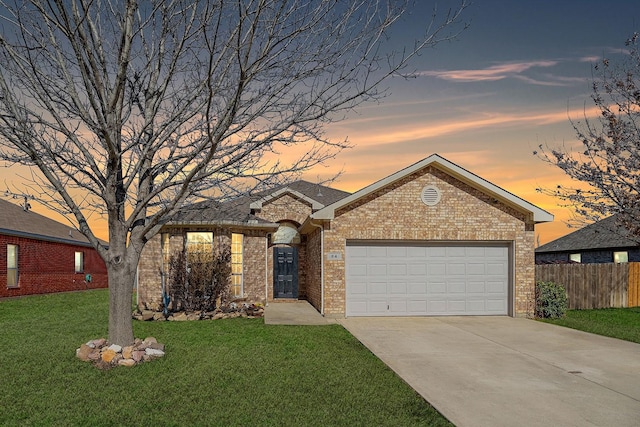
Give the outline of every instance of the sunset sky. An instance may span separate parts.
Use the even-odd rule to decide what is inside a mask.
[[[390,84],[390,95],[380,105],[367,105],[345,121],[331,126],[328,132],[336,138],[347,137],[355,147],[340,154],[326,169],[307,175],[310,180],[327,175],[330,170],[343,169],[344,173],[332,186],[349,191],[354,191],[434,153],[438,154],[555,215],[555,222],[535,227],[540,241],[544,243],[573,231],[564,224],[570,214],[569,208],[558,207],[558,200],[535,192],[536,187],[551,187],[568,181],[560,170],[544,163],[531,153],[540,145],[576,147],[576,136],[568,118],[577,120],[597,112],[590,98],[593,64],[604,57],[614,60],[623,56],[625,40],[640,27],[640,1],[554,0],[519,1],[497,0],[477,0],[465,13],[471,25],[456,42],[442,44],[424,53],[414,65],[419,77],[412,79],[393,79]],[[417,1],[419,5],[396,35],[403,38],[430,18],[430,2]]]
[[[640,0],[538,0],[534,1],[506,0],[474,0],[464,15],[470,26],[455,42],[441,44],[423,53],[410,67],[416,71],[416,79],[393,78],[388,82],[389,94],[381,103],[364,105],[345,120],[330,125],[326,132],[335,140],[348,139],[354,147],[343,152],[334,160],[309,172],[304,178],[311,181],[328,178],[341,169],[344,174],[331,186],[348,191],[355,191],[435,153],[556,215],[554,223],[541,225],[535,229],[542,244],[573,231],[562,222],[568,219],[570,210],[556,206],[559,200],[536,193],[536,187],[552,187],[567,180],[560,170],[544,163],[531,153],[540,145],[576,147],[576,137],[569,118],[578,120],[595,112],[591,98],[592,65],[605,56],[614,61],[624,55],[624,41],[636,30],[640,30]],[[415,34],[419,35],[431,16],[432,1],[417,0],[415,7],[392,34],[394,43],[411,45]],[[0,182],[17,183],[15,168],[0,170]],[[57,216],[34,203],[35,211],[59,220]],[[458,2],[442,0],[438,2],[441,12]],[[99,237],[106,238],[106,230],[104,224],[97,226]]]

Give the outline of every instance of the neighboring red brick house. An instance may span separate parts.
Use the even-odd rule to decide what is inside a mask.
[[[99,288],[108,287],[106,267],[96,250],[92,248],[87,239],[77,230],[7,201],[0,200],[0,294],[0,298],[27,295]]]
[[[306,299],[322,314],[327,316],[532,315],[534,306],[534,227],[536,223],[552,221],[552,215],[437,155],[433,155],[352,194],[300,180],[253,197],[246,197],[222,204],[202,203],[194,205],[175,217],[144,249],[139,267],[139,301],[154,309],[160,307],[162,278],[166,276],[168,255],[193,243],[230,246],[232,250],[233,293],[238,297],[267,303],[279,299]]]

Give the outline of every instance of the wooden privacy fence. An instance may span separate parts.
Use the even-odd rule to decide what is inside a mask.
[[[564,286],[568,295],[569,309],[585,309],[619,307],[633,307],[640,306],[640,263],[602,263],[598,264],[548,264],[535,266],[535,281],[552,281]]]

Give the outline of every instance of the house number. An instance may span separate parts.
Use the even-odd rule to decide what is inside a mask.
[[[341,252],[328,252],[327,255],[327,259],[330,260],[340,260],[342,259],[342,255]]]

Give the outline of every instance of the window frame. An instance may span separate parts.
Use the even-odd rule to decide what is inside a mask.
[[[244,279],[243,275],[244,263],[244,235],[240,233],[232,233],[231,238],[231,292],[235,298],[242,298],[244,295]]]
[[[613,262],[617,264],[622,263],[628,263],[628,251],[614,251],[613,254]],[[619,258],[623,256],[623,261]]]
[[[74,254],[74,272],[77,273],[84,273],[84,252],[82,251],[75,251]]]
[[[7,277],[6,282],[7,288],[19,288],[19,245],[13,244],[7,244],[7,255],[6,259],[7,273]],[[13,253],[11,258],[10,253]]]
[[[569,255],[569,261],[572,261],[577,263],[581,263],[581,253],[572,253],[570,254]]]

